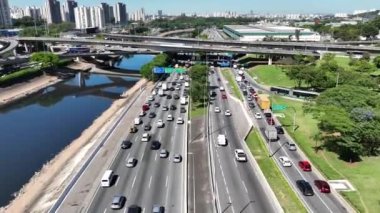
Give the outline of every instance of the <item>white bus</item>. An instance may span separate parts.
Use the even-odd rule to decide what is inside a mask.
[[[106,170],[101,180],[101,186],[104,187],[110,187],[111,185],[112,179],[113,181],[114,174],[112,170]]]

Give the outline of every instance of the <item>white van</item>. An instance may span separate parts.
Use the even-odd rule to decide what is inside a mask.
[[[101,186],[104,187],[110,187],[111,185],[112,179],[113,181],[114,174],[112,170],[106,170],[103,176],[102,177],[101,182]]]
[[[140,125],[141,124],[141,120],[138,116],[138,118],[135,118],[134,123],[136,125]]]
[[[227,144],[226,138],[225,135],[221,134],[219,134],[218,137],[218,145],[222,146],[226,146]]]

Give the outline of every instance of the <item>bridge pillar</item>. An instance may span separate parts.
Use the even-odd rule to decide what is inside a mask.
[[[113,67],[113,60],[109,60],[109,66],[112,67]]]
[[[77,57],[73,60],[76,62],[80,62],[80,58],[78,57]]]
[[[83,72],[79,72],[78,79],[78,84],[80,88],[82,88],[86,86],[85,81],[85,79],[83,75]]]
[[[24,43],[25,52],[28,53],[29,53],[29,49],[26,43]]]
[[[272,60],[273,58],[270,54],[268,57],[268,65],[272,65]]]

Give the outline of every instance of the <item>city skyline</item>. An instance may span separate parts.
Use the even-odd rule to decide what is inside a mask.
[[[380,1],[368,0],[363,0],[359,1],[355,0],[332,0],[334,1],[324,0],[317,1],[293,0],[270,0],[264,1],[253,0],[249,1],[245,0],[207,0],[207,2],[200,0],[186,1],[182,0],[174,2],[169,0],[161,0],[157,1],[147,0],[131,0],[127,1],[115,0],[110,1],[102,0],[78,0],[78,5],[93,6],[97,6],[104,2],[113,5],[119,2],[125,3],[128,11],[134,11],[143,7],[149,13],[155,13],[159,10],[161,10],[166,14],[180,14],[184,12],[189,13],[211,13],[217,11],[235,11],[239,13],[247,13],[251,11],[255,13],[277,13],[281,14],[290,13],[336,13],[343,12],[350,13],[356,10],[380,9]],[[9,2],[10,6],[24,7],[29,6],[43,6],[45,0],[29,0],[26,6],[24,0],[13,0]],[[66,0],[61,0],[62,4]]]

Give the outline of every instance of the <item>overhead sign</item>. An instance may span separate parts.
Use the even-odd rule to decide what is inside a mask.
[[[165,69],[162,67],[154,67],[153,69],[153,73],[157,74],[161,74],[165,73]]]
[[[279,110],[285,110],[287,107],[287,105],[273,104],[272,107],[273,112],[274,111]]]
[[[169,74],[173,73],[177,73],[181,74],[186,72],[186,69],[182,68],[178,68],[166,67],[154,67],[153,72],[153,73],[158,74],[162,74],[166,73]]]

